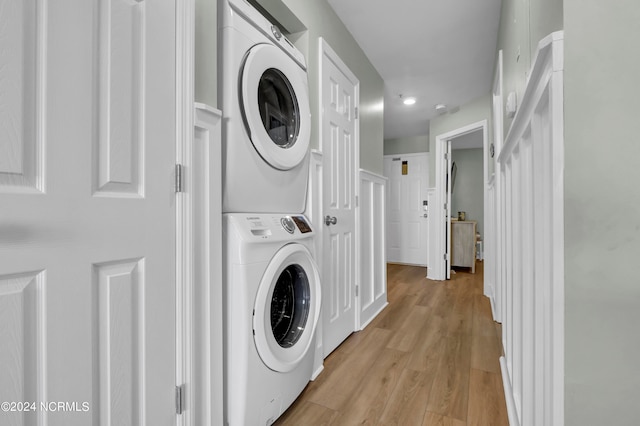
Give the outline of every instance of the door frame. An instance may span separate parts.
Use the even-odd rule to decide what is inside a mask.
[[[436,136],[435,141],[435,146],[436,150],[435,155],[435,205],[433,209],[430,209],[430,217],[436,221],[432,229],[436,230],[434,234],[429,236],[435,240],[435,253],[430,254],[431,258],[428,264],[433,266],[428,268],[428,278],[435,280],[445,280],[447,275],[446,268],[442,256],[448,254],[445,235],[446,230],[445,225],[446,218],[444,204],[447,197],[445,185],[446,175],[446,171],[443,166],[447,149],[447,143],[452,139],[481,129],[483,133],[483,158],[486,158],[488,150],[488,128],[487,119],[479,121]],[[488,179],[488,167],[483,163],[483,172],[484,192],[483,197],[486,205],[487,200],[486,187]]]
[[[384,165],[384,160],[389,158],[404,157],[426,157],[427,161],[427,167],[430,167],[429,160],[429,151],[423,152],[418,152],[402,154],[387,154],[383,155],[383,167]],[[404,264],[423,267],[428,267],[429,259],[429,242],[427,239],[426,255],[424,260],[426,264],[414,264],[404,263],[400,262],[400,264]],[[427,168],[426,178],[427,184],[425,188],[426,194],[432,187],[430,186],[428,169]],[[384,211],[388,222],[389,217],[388,211]],[[387,187],[386,196],[390,190],[391,190],[389,184]],[[429,226],[427,220],[427,233],[429,236]],[[388,223],[387,221],[385,224],[387,233],[388,231]],[[387,203],[387,210],[389,209],[389,203]],[[389,179],[391,177],[385,176]],[[386,238],[387,242],[388,244],[388,238]],[[388,261],[388,257],[386,260]]]
[[[493,159],[489,152],[485,152],[487,166],[491,160],[494,164],[493,176],[490,176],[485,185],[485,199],[489,201],[488,193],[490,184],[493,180],[494,202],[490,205],[485,201],[485,218],[489,218],[492,224],[490,228],[493,232],[489,239],[485,238],[485,257],[491,264],[490,268],[485,268],[484,294],[490,299],[494,319],[498,322],[502,322],[502,316],[506,306],[504,298],[505,290],[502,274],[502,261],[505,257],[500,253],[505,246],[501,240],[501,229],[502,213],[498,207],[501,203],[502,196],[501,192],[502,180],[498,168],[497,160],[501,152],[504,140],[504,114],[503,91],[503,50],[499,50],[497,58],[492,90],[492,105],[493,127],[494,154]]]
[[[222,299],[221,190],[221,178],[214,173],[220,170],[220,148],[221,112],[207,105],[195,103],[195,0],[176,1],[176,106],[176,164],[181,166],[182,171],[175,170],[174,183],[182,182],[180,191],[176,188],[175,200],[176,216],[176,278],[176,405],[182,404],[183,413],[176,415],[176,426],[194,426],[199,418],[209,424],[223,424],[223,358]],[[187,389],[178,394],[179,386],[183,386]]]
[[[318,109],[319,113],[318,128],[318,141],[321,152],[327,152],[324,146],[325,138],[323,133],[324,107],[322,99],[324,77],[323,72],[323,64],[325,57],[333,62],[354,86],[354,107],[359,111],[360,97],[360,81],[323,37],[318,37],[318,44],[319,49],[318,58],[319,62],[318,95]],[[359,112],[355,115],[354,136],[353,174],[351,178],[353,183],[355,224],[354,234],[355,238],[355,264],[360,265],[360,235],[359,230],[360,226],[359,191],[360,151],[360,117]],[[355,320],[353,326],[353,331],[357,331],[360,323],[360,312],[361,306],[359,293],[360,271],[356,266],[354,283],[356,287],[354,304],[355,314]],[[326,270],[326,262],[329,262],[329,257],[324,255],[324,228],[321,215],[318,225],[323,261],[321,273]],[[326,172],[326,167],[322,168],[323,177]],[[322,314],[319,320],[324,323],[324,318]],[[321,201],[324,195],[320,194]],[[332,160],[325,157],[327,161]]]
[[[192,208],[188,198],[182,193],[175,187],[176,229],[175,249],[176,253],[176,378],[176,426],[191,426],[193,422],[193,409],[185,409],[183,413],[178,413],[178,404],[193,408],[194,397],[186,401],[184,395],[178,396],[178,387],[185,384],[192,384],[193,365],[192,336],[190,331],[193,327],[192,320],[193,307],[191,301],[193,291],[192,272],[188,266],[192,261],[193,236],[190,231],[191,226]],[[176,164],[190,166],[191,151],[193,143],[193,128],[194,120],[192,107],[195,95],[194,79],[195,61],[195,0],[185,0],[176,2],[176,55],[175,59],[176,81],[175,85],[176,93]],[[174,182],[178,182],[178,177],[174,174]],[[173,173],[178,174],[178,167]]]

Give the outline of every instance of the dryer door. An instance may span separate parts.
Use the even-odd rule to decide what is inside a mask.
[[[310,139],[310,114],[306,71],[299,66],[279,48],[269,44],[259,44],[252,48],[246,58],[242,72],[241,91],[241,107],[248,133],[255,148],[261,157],[273,167],[282,170],[288,170],[296,166],[304,159],[309,147]]]
[[[274,371],[285,372],[293,370],[302,360],[309,350],[313,339],[320,312],[321,292],[318,270],[308,250],[302,244],[288,244],[278,251],[268,266],[259,286],[254,309],[253,323],[254,339],[258,353],[265,365]]]

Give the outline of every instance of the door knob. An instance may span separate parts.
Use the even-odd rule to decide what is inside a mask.
[[[337,224],[337,219],[334,215],[334,217],[327,215],[324,220],[325,224],[328,226],[332,224],[334,225]]]

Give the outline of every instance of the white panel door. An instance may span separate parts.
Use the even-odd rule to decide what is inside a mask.
[[[428,230],[428,214],[424,204],[427,200],[428,184],[428,154],[412,154],[385,156],[384,161],[384,173],[388,179],[388,192],[387,219],[388,223],[387,240],[387,261],[391,262],[427,266]],[[403,168],[407,173],[403,175]]]
[[[0,412],[1,425],[175,425],[175,207],[170,181],[175,157],[175,1],[119,0],[85,1],[3,0],[0,20],[0,229],[0,401],[35,402],[35,412]]]
[[[325,357],[331,352],[353,332],[356,326],[356,235],[355,208],[357,137],[357,121],[355,115],[357,104],[357,85],[353,76],[332,51],[328,57],[325,50],[322,60],[322,104],[323,112],[321,120],[322,132],[323,167],[323,207],[325,217],[330,219],[323,226],[323,343]],[[323,49],[330,49],[326,44]]]

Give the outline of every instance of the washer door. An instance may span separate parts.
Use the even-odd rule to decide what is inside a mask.
[[[249,136],[255,148],[261,157],[273,167],[282,170],[288,170],[298,165],[304,158],[308,150],[310,141],[310,113],[306,72],[279,48],[269,44],[258,44],[250,50],[245,60],[241,78],[241,107]]]
[[[285,372],[293,370],[302,360],[307,353],[311,345],[320,313],[321,294],[318,270],[308,250],[302,244],[289,244],[280,249],[273,258],[267,268],[258,289],[254,310],[253,323],[254,339],[258,353],[265,365],[274,371]]]

